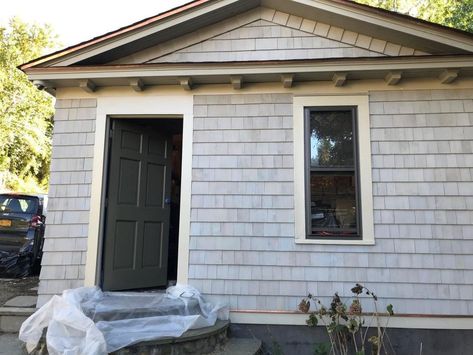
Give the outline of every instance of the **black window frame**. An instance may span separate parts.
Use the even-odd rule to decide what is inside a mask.
[[[304,107],[304,156],[305,197],[305,203],[306,239],[315,240],[363,240],[362,227],[362,207],[361,198],[360,175],[359,152],[358,121],[358,106],[341,106],[312,106]],[[329,173],[331,172],[339,174],[354,172],[355,184],[356,222],[357,220],[356,235],[350,236],[345,236],[312,234],[311,204],[312,200],[310,184],[310,176],[312,171],[324,171]],[[314,111],[352,111],[352,117],[354,154],[354,169],[344,168],[312,168],[311,162],[310,113]]]

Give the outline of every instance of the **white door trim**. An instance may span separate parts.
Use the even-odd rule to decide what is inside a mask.
[[[97,97],[97,109],[93,166],[87,251],[84,286],[97,286],[100,281],[101,255],[101,245],[103,238],[103,205],[105,193],[106,172],[108,131],[109,118],[114,116],[145,117],[182,117],[183,123],[182,171],[178,258],[178,283],[187,284],[188,276],[191,189],[192,166],[193,117],[193,95],[171,95],[167,96],[145,95],[128,95],[124,96],[102,97]]]

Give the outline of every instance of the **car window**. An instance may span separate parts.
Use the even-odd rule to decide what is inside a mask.
[[[35,198],[21,197],[17,197],[6,195],[0,195],[0,212],[22,213],[26,213],[31,214],[36,213],[38,204],[38,200]]]

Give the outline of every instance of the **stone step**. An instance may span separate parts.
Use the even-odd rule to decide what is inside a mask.
[[[222,349],[213,352],[208,355],[257,355],[262,354],[262,343],[259,339],[241,338],[230,338],[226,343]]]
[[[218,321],[215,325],[210,327],[186,331],[180,338],[166,338],[155,341],[143,342],[124,348],[112,353],[112,355],[120,355],[143,354],[166,355],[170,354],[177,355],[258,355],[262,354],[262,343],[259,339],[236,338],[227,338],[227,333],[229,325],[229,321]],[[44,336],[31,355],[47,355]]]
[[[37,310],[33,307],[29,308],[21,307],[0,307],[0,332],[9,333],[14,333],[18,332],[23,322]]]
[[[229,321],[224,321],[218,320],[214,326],[186,331],[180,338],[166,338],[155,341],[143,342],[121,349],[113,353],[113,355],[147,354],[162,355],[166,355],[170,354],[177,355],[199,355],[208,354],[218,349],[222,349],[227,342],[227,332],[229,325]]]

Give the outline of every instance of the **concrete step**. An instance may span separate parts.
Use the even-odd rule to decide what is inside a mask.
[[[35,296],[21,295],[23,296],[18,296],[11,299],[6,302],[3,306],[4,307],[11,307],[30,308],[34,308],[36,305],[37,301],[37,297]]]
[[[18,332],[20,328],[22,323],[31,315],[36,311],[36,306],[37,296],[27,295],[21,295],[13,298],[7,301],[0,309],[0,332],[11,333]]]
[[[37,310],[33,307],[29,308],[19,307],[0,307],[0,332],[9,333],[14,333],[18,332],[23,322]]]
[[[213,352],[208,355],[257,355],[262,354],[262,343],[259,339],[239,338],[230,338],[226,343],[222,349]]]

